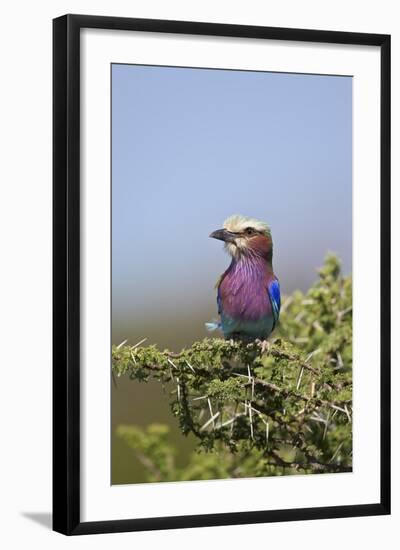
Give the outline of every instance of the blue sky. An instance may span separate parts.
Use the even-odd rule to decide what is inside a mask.
[[[191,339],[205,336],[204,321],[216,315],[214,283],[230,262],[219,242],[208,238],[209,233],[222,225],[225,218],[236,212],[264,220],[271,226],[274,243],[274,268],[285,294],[297,288],[304,290],[316,279],[316,270],[328,251],[335,251],[342,259],[345,272],[351,272],[352,198],[352,78],[346,77],[125,65],[112,65],[112,217],[113,332],[115,341],[127,336],[131,341],[147,335],[150,341],[166,344],[165,326],[173,327],[175,345],[189,345]]]

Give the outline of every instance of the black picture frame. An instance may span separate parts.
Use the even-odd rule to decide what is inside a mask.
[[[210,526],[379,515],[390,514],[390,35],[279,28],[255,26],[79,15],[66,15],[53,20],[53,278],[53,530],[70,535]],[[80,517],[80,31],[84,28],[91,28],[265,39],[372,46],[381,47],[381,128],[380,143],[381,165],[381,267],[381,335],[380,392],[381,406],[380,477],[381,489],[380,502],[367,504],[265,511],[257,511],[91,522],[81,522]]]

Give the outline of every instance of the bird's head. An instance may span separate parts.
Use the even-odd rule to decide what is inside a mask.
[[[231,256],[237,260],[243,257],[256,256],[265,258],[267,260],[272,260],[272,240],[270,228],[266,223],[253,218],[240,215],[233,215],[225,220],[222,228],[211,233],[210,237],[224,241],[226,249]]]

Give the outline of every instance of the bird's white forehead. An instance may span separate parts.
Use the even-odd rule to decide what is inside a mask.
[[[254,218],[249,217],[240,215],[234,215],[227,218],[224,222],[223,227],[229,231],[234,232],[243,232],[246,228],[251,227],[258,231],[263,232],[270,233],[270,228],[266,223],[261,221]]]

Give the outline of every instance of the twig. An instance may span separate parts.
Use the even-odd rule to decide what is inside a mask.
[[[233,424],[238,417],[245,416],[245,413],[237,413],[230,419],[222,423],[218,428],[219,429],[223,427],[228,426],[228,425]]]
[[[324,441],[326,437],[328,428],[331,415],[331,411],[328,411],[328,413],[327,417],[323,434],[322,440]]]
[[[180,370],[178,368],[172,360],[168,357],[167,356],[167,360],[176,370]]]
[[[122,346],[126,345],[125,344],[128,340],[126,339],[120,343],[117,347],[116,349],[119,350]]]
[[[185,361],[188,366],[192,371],[195,375],[195,371],[191,364],[186,360],[188,359],[185,359]]]
[[[199,431],[202,431],[212,423],[213,423],[213,427],[215,424],[215,419],[219,416],[220,412],[219,411],[214,415],[202,426],[201,426]]]
[[[346,414],[348,418],[349,423],[351,423],[351,417],[346,404],[345,403],[344,407]]]
[[[344,413],[347,413],[344,409],[338,406],[333,402],[326,401],[318,398],[312,398],[302,394],[300,394],[291,390],[287,390],[279,387],[272,383],[258,378],[254,378],[255,385],[260,385],[268,388],[275,392],[280,394],[285,397],[292,396],[296,398],[307,402],[312,401],[317,405],[322,405],[330,407],[338,410]],[[240,373],[231,373],[235,375],[240,376]]]
[[[213,411],[210,398],[207,398],[209,409],[211,417],[211,419],[213,422],[213,427],[215,427],[215,423],[213,419],[215,416],[214,414],[213,416]]]
[[[207,395],[202,395],[204,396],[200,396],[192,399],[192,401],[203,400],[203,399],[207,399]]]
[[[300,390],[299,389],[301,382],[302,377],[304,370],[304,366],[301,366],[301,367],[297,380],[296,386],[296,390]]]
[[[144,338],[138,342],[138,343],[133,346],[132,346],[131,350],[133,350],[140,346],[140,345],[146,341],[147,341],[147,337],[145,338]],[[124,343],[127,341],[126,339]]]
[[[250,430],[251,439],[254,439],[253,420],[252,417],[252,408],[248,403],[247,405],[249,414],[249,418]]]
[[[248,378],[249,382],[251,385],[251,401],[255,400],[254,399],[254,379],[251,374],[250,366],[248,365],[247,364],[248,374]]]
[[[342,441],[338,446],[334,453],[329,461],[331,464],[336,457],[342,447],[344,443],[344,441]]]

